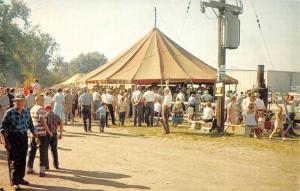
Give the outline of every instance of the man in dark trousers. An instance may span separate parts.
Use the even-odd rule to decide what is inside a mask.
[[[24,180],[26,163],[26,158],[28,147],[27,132],[29,128],[32,134],[36,137],[36,130],[33,124],[32,119],[28,110],[24,109],[25,103],[25,96],[21,94],[17,94],[14,99],[14,107],[5,112],[3,120],[1,125],[0,123],[0,129],[3,133],[6,144],[4,145],[9,152],[9,161],[11,161],[12,171],[12,183],[15,189],[16,190],[20,190],[19,184],[24,185],[28,185],[29,183],[28,181]]]
[[[46,113],[46,122],[48,127],[53,134],[53,136],[49,138],[50,140],[49,144],[50,146],[53,158],[53,163],[55,168],[58,169],[59,169],[58,152],[57,147],[58,143],[58,139],[61,139],[62,137],[63,127],[63,123],[57,114],[55,114],[52,110],[52,106],[50,105],[45,105],[44,109]],[[47,164],[46,169],[49,169],[49,161],[47,158]],[[57,132],[59,126],[59,136]]]
[[[81,107],[81,111],[83,119],[84,124],[84,128],[85,132],[92,132],[91,127],[91,111],[92,99],[90,95],[88,93],[88,89],[86,88],[84,88],[83,93],[79,98],[78,100],[79,104]],[[87,121],[88,119],[88,123],[87,125]]]
[[[31,143],[31,148],[29,152],[29,157],[27,165],[28,168],[27,171],[28,174],[33,174],[34,172],[33,167],[34,161],[36,154],[37,149],[39,149],[40,157],[40,169],[39,176],[42,177],[46,177],[46,172],[45,174],[47,163],[48,155],[49,139],[48,134],[51,138],[52,137],[52,133],[49,129],[46,123],[45,117],[44,106],[44,96],[42,95],[37,95],[35,98],[36,103],[30,111],[30,114],[32,118],[33,123],[36,129],[38,138],[33,137]]]
[[[132,95],[131,99],[133,107],[134,126],[137,127],[142,125],[143,111],[143,107],[142,98],[143,94],[142,93],[142,87],[140,86],[138,86],[136,91],[133,92]]]
[[[156,98],[155,95],[150,86],[148,86],[147,88],[146,86],[146,91],[143,95],[145,107],[145,121],[147,124],[147,126],[153,126],[154,114],[154,102],[156,102]]]

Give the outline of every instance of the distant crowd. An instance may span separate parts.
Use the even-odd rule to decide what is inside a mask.
[[[73,123],[76,116],[83,118],[83,131],[92,133],[92,118],[99,121],[99,129],[101,133],[111,125],[125,126],[131,118],[133,127],[140,127],[144,125],[148,127],[158,126],[162,122],[163,134],[170,134],[169,120],[175,128],[185,120],[189,123],[200,120],[211,125],[210,131],[216,130],[216,104],[209,88],[203,88],[169,87],[168,81],[163,87],[141,86],[136,86],[132,89],[107,87],[96,85],[91,91],[86,88],[78,89],[42,89],[37,79],[26,97],[22,94],[16,94],[13,88],[0,87],[0,128],[2,136],[2,141],[10,152],[10,160],[14,161],[14,169],[11,182],[19,189],[19,184],[30,184],[23,179],[26,165],[27,146],[27,133],[29,129],[33,136],[30,146],[29,157],[27,164],[27,173],[34,174],[33,165],[37,149],[40,151],[40,170],[39,175],[42,177],[46,175],[45,170],[49,169],[48,148],[51,147],[54,168],[59,169],[57,147],[58,139],[62,139],[63,125]],[[284,101],[287,107],[288,116],[285,115],[284,108],[278,105],[274,120],[274,113],[268,109],[260,94],[249,91],[237,93],[228,91],[225,98],[225,127],[232,127],[233,134],[237,125],[241,124],[245,125],[245,135],[258,138],[267,135],[271,138],[278,130],[283,140],[285,140],[285,135],[297,136],[292,129],[285,126],[287,118],[289,122],[293,126],[296,105],[293,96],[286,96]]]

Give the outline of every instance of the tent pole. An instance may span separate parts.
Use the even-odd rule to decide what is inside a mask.
[[[192,86],[192,90],[194,90],[193,81],[192,80],[190,81]]]
[[[105,83],[106,83],[105,88],[105,93],[107,93],[107,80],[106,78]]]

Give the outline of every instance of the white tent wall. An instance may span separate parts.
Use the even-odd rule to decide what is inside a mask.
[[[279,71],[267,71],[267,75],[265,77],[266,82],[268,87],[273,91],[278,92],[289,92],[291,89],[291,82],[292,78],[291,72]]]
[[[292,72],[292,82],[291,86],[300,86],[300,72]]]
[[[256,80],[257,72],[253,70],[226,70],[226,74],[238,80],[237,90],[236,91],[238,92],[245,91],[252,88],[254,86],[256,86]],[[226,91],[228,91],[230,86],[231,91],[232,90],[235,90],[235,85],[226,85]]]
[[[276,71],[265,71],[264,74],[265,81],[266,85],[276,92],[290,92],[291,90],[291,86],[300,86],[300,72],[277,71]],[[226,74],[238,80],[240,82],[237,86],[237,92],[243,91],[256,87],[257,74],[257,70],[246,70],[230,69],[226,69]],[[231,85],[230,88],[232,90],[234,90],[234,85]],[[229,87],[227,84],[226,89],[227,90],[229,90]]]

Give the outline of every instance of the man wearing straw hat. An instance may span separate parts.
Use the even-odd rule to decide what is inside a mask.
[[[2,125],[0,122],[0,129],[4,139],[5,146],[9,156],[8,155],[9,162],[11,162],[10,166],[12,166],[12,177],[11,182],[15,189],[16,190],[20,190],[19,184],[26,185],[30,183],[24,180],[26,163],[26,158],[28,147],[27,132],[29,128],[32,134],[36,137],[36,130],[33,123],[31,116],[28,110],[24,109],[25,103],[25,97],[21,94],[17,94],[14,99],[14,107],[6,111],[3,120]]]

